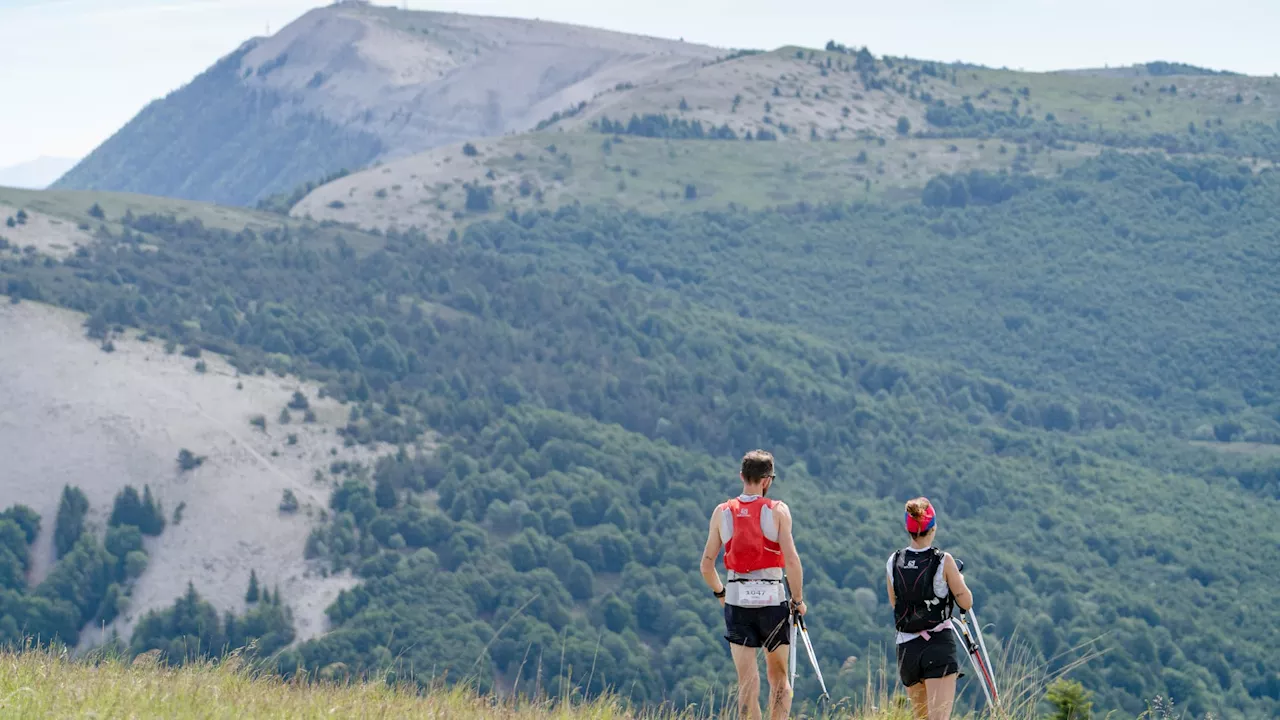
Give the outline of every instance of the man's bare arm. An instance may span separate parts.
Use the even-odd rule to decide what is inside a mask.
[[[779,503],[776,507],[777,512],[779,545],[783,554],[786,575],[792,598],[796,601],[804,600],[803,587],[803,567],[794,540],[792,530],[792,517],[788,506],[783,503]]]
[[[707,541],[700,562],[700,570],[704,581],[713,592],[720,592],[724,587],[716,568],[716,561],[721,550],[722,542],[720,537],[719,518],[718,512],[712,513]]]

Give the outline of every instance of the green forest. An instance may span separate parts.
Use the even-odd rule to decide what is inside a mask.
[[[330,606],[331,633],[268,656],[280,671],[409,679],[470,678],[483,687],[612,689],[639,702],[698,703],[733,681],[718,608],[695,569],[711,507],[736,491],[737,458],[761,446],[779,458],[775,495],[792,505],[811,607],[810,625],[833,695],[857,695],[886,656],[892,618],[884,598],[884,559],[902,543],[901,501],[925,493],[941,508],[941,543],[959,557],[995,639],[1023,643],[1052,668],[1071,663],[1087,644],[1106,652],[1074,673],[1105,710],[1137,715],[1158,695],[1197,716],[1264,718],[1280,715],[1280,614],[1273,603],[1280,552],[1280,455],[1206,450],[1246,442],[1265,449],[1280,443],[1280,281],[1276,277],[1280,174],[1219,162],[1112,153],[1046,181],[978,173],[934,178],[916,203],[808,206],[656,218],[610,209],[570,207],[473,224],[460,239],[387,232],[375,248],[302,229],[228,232],[178,218],[140,215],[63,262],[0,253],[0,287],[16,301],[41,300],[85,311],[95,329],[137,327],[177,344],[229,354],[243,373],[294,372],[317,379],[351,407],[346,443],[388,442],[403,448],[370,467],[334,464],[329,518],[307,542],[307,555],[331,570],[352,568],[364,581]],[[197,586],[132,640],[132,649],[169,648],[173,661],[243,641],[245,622],[202,608]],[[288,599],[275,595],[252,628],[282,648]],[[66,640],[99,610],[87,600],[54,631]],[[420,452],[414,442],[428,428],[446,440],[438,452]],[[816,699],[816,681],[802,672],[797,694]],[[17,588],[6,603],[32,602]]]

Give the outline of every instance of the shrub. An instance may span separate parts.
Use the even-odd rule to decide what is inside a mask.
[[[490,186],[482,186],[478,184],[471,184],[469,183],[465,185],[466,196],[465,207],[468,212],[477,213],[481,213],[489,211],[492,207],[494,202],[494,188]]]
[[[479,152],[473,143],[468,142],[463,145],[462,151],[464,156],[469,157],[475,157],[479,155]]]
[[[265,416],[259,414],[250,418],[249,422],[251,426],[255,427],[264,432],[266,431],[266,421]]]
[[[1053,707],[1053,711],[1050,715],[1046,716],[1047,720],[1089,720],[1092,716],[1092,706],[1091,693],[1085,689],[1079,682],[1059,678],[1047,687],[1045,697],[1047,702]]]
[[[202,456],[198,456],[183,447],[178,454],[178,465],[183,472],[192,470],[202,465],[206,458]]]
[[[200,347],[196,345],[188,345],[182,351],[183,356],[195,359],[201,357],[202,351]]]
[[[127,579],[136,579],[144,572],[148,564],[149,557],[145,551],[139,550],[135,550],[127,553],[125,560],[125,571]]]
[[[910,133],[911,125],[909,119],[904,116],[900,116],[897,121],[896,129],[898,134],[904,136]]]
[[[194,368],[197,373],[204,374],[207,372],[207,365],[204,360],[200,360],[195,364]]]
[[[290,489],[285,489],[282,494],[282,498],[279,507],[279,511],[286,513],[295,513],[299,508],[299,503],[294,492]]]
[[[99,204],[95,202],[88,211],[88,215],[96,219],[101,220],[105,219],[105,213]]]
[[[38,513],[26,505],[15,505],[0,513],[0,520],[8,520],[13,522],[23,531],[27,544],[33,543],[38,535],[41,524],[41,519]]]
[[[306,396],[301,391],[295,391],[293,394],[291,399],[288,404],[288,408],[301,411],[309,408],[309,402]]]

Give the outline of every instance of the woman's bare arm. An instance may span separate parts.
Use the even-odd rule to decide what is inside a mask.
[[[944,575],[949,589],[957,604],[961,609],[967,611],[973,607],[973,596],[956,564],[954,558],[947,553],[944,557]]]

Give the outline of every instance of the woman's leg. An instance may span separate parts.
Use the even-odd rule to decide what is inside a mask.
[[[914,685],[906,688],[907,694],[911,704],[914,717],[918,720],[930,720],[926,684],[923,680]]]
[[[927,720],[950,720],[956,693],[957,674],[952,674],[942,678],[927,678],[920,684],[926,686],[927,702]]]

